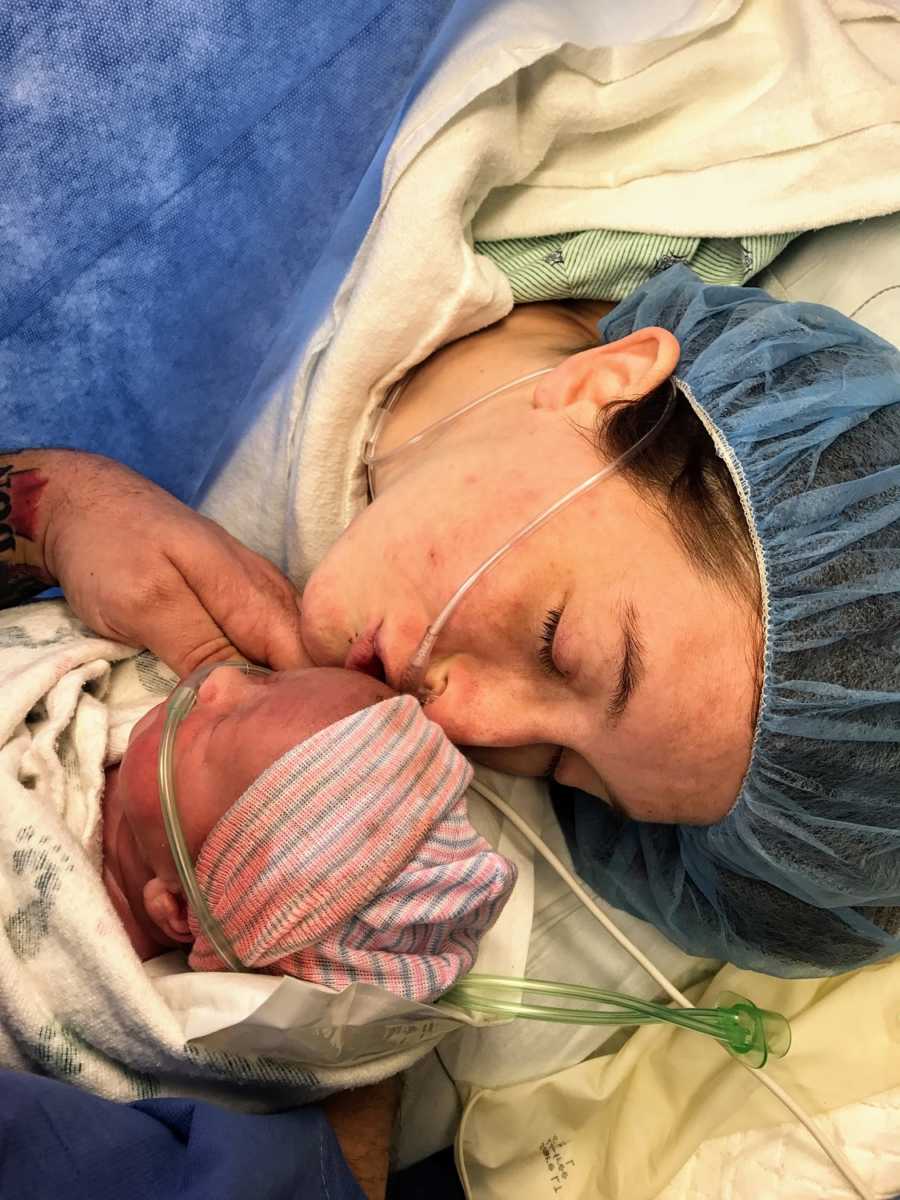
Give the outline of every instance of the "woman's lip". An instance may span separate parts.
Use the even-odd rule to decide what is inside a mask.
[[[376,642],[377,635],[381,627],[380,621],[364,633],[356,638],[350,648],[343,664],[345,669],[359,671],[380,679],[384,679],[384,672],[382,663],[378,653]]]

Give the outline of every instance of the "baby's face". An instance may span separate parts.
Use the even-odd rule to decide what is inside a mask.
[[[258,675],[224,667],[213,671],[199,686],[196,705],[177,729],[174,757],[176,799],[182,826],[193,860],[216,823],[265,769],[296,745],[326,727],[366,707],[396,695],[387,685],[361,673],[338,669],[312,668]],[[158,750],[166,713],[164,701],[144,716],[134,727],[119,773],[119,787],[125,816],[144,865],[163,881],[178,884],[163,824],[157,779]]]

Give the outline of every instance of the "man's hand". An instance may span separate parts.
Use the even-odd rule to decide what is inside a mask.
[[[100,635],[152,650],[182,676],[206,663],[241,656],[277,669],[311,664],[300,638],[300,595],[273,564],[243,546],[213,522],[195,513],[158,486],[108,458],[75,451],[25,451],[2,459],[11,512],[24,514],[10,530],[16,545],[0,566],[13,581],[25,571],[60,584],[72,609]]]

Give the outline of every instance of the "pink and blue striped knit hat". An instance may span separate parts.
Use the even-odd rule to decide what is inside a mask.
[[[242,963],[249,969],[289,975],[340,989],[356,981],[374,984],[409,999],[426,1002],[445,992],[473,964],[480,938],[494,922],[516,882],[515,867],[491,848],[469,823],[464,797],[473,769],[411,696],[402,696],[362,710],[318,732],[273,763],[220,819],[202,846],[195,868],[199,885]],[[188,915],[195,940],[189,962],[196,971],[225,969],[192,913]]]

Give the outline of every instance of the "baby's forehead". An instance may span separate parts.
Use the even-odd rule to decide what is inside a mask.
[[[336,720],[374,704],[393,698],[397,695],[387,684],[369,675],[339,668],[312,667],[274,672],[270,678],[270,687],[280,702],[309,714],[320,714],[324,718],[331,717]]]

